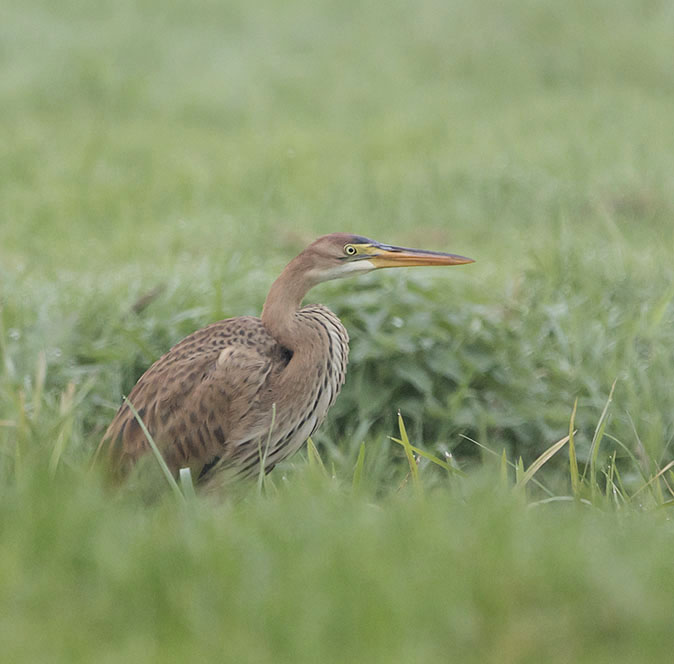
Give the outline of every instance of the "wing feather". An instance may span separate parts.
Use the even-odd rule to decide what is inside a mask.
[[[128,398],[140,415],[171,469],[175,472],[181,467],[190,466],[197,474],[216,457],[223,459],[236,455],[240,443],[251,440],[251,433],[262,433],[270,427],[270,413],[265,399],[267,382],[271,374],[283,369],[288,360],[283,351],[266,331],[257,317],[240,317],[215,323],[188,336],[153,364],[139,379]],[[121,406],[107,430],[99,449],[108,455],[121,472],[128,470],[149,448],[145,435],[126,402]]]

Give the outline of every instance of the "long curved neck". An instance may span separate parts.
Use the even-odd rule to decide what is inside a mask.
[[[261,319],[263,324],[269,333],[283,346],[294,351],[298,340],[298,324],[295,314],[300,307],[303,299],[308,291],[317,283],[309,278],[307,268],[303,254],[300,254],[288,264],[281,274],[272,285],[264,304]]]

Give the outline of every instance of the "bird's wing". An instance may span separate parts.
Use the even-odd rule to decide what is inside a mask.
[[[282,358],[274,341],[266,332],[257,318],[241,317],[215,323],[187,337],[151,366],[139,380],[128,397],[154,439],[169,467],[175,472],[181,467],[189,466],[197,472],[216,457],[225,458],[234,454],[242,429],[250,439],[251,428],[241,425],[252,420],[261,431],[269,427],[269,415],[260,418],[260,406],[267,377]],[[126,403],[118,410],[100,445],[122,470],[128,469],[138,458],[149,450],[149,444],[135,416]]]

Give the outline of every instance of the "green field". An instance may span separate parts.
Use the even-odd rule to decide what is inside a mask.
[[[674,645],[674,474],[668,465],[674,458],[674,13],[671,3],[649,0],[347,2],[276,2],[5,0],[0,28],[0,651],[7,662],[668,662]],[[330,306],[344,321],[352,338],[350,371],[342,395],[314,439],[318,453],[303,451],[258,482],[215,495],[176,497],[168,487],[108,489],[90,469],[91,456],[116,408],[145,368],[180,338],[215,319],[259,312],[269,286],[284,264],[318,234],[349,231],[385,242],[455,252],[477,259],[470,266],[383,272],[319,286],[307,298]],[[390,437],[399,437],[398,409],[420,454],[418,468]],[[532,463],[572,430],[575,464],[567,442],[536,472]]]

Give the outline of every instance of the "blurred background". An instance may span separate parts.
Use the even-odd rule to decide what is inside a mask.
[[[32,436],[49,429],[50,416],[72,413],[71,453],[88,455],[121,399],[146,367],[184,334],[217,318],[259,312],[270,283],[288,260],[319,234],[345,230],[392,243],[460,253],[477,259],[471,266],[444,271],[421,269],[326,284],[309,294],[342,317],[352,337],[352,360],[344,393],[316,439],[337,459],[351,460],[362,440],[386,440],[400,408],[417,443],[471,457],[479,450],[460,435],[531,458],[567,432],[573,403],[578,398],[579,455],[585,454],[613,382],[617,379],[608,431],[627,446],[662,458],[674,432],[674,330],[672,250],[674,243],[674,7],[662,0],[540,2],[536,1],[306,2],[126,1],[5,1],[0,29],[0,278],[3,369],[1,418],[16,420],[16,410],[38,388],[50,405],[36,414]],[[72,408],[61,404],[69,388]]]
[[[5,662],[326,662],[609,663],[671,660],[674,584],[672,527],[674,402],[674,3],[668,0],[441,0],[353,2],[349,0],[2,0],[0,19],[0,642]],[[180,338],[216,319],[259,312],[269,287],[285,264],[319,234],[347,230],[379,241],[469,255],[476,263],[450,269],[387,270],[314,288],[306,301],[325,303],[342,318],[351,336],[351,361],[344,390],[315,438],[318,454],[299,452],[261,481],[195,497],[191,492],[106,490],[90,467],[91,456],[117,407],[146,368]],[[464,475],[412,460],[388,437],[398,435],[399,408],[412,442],[426,453],[452,452]],[[537,473],[532,460],[566,435],[575,426],[578,468],[568,444]]]

